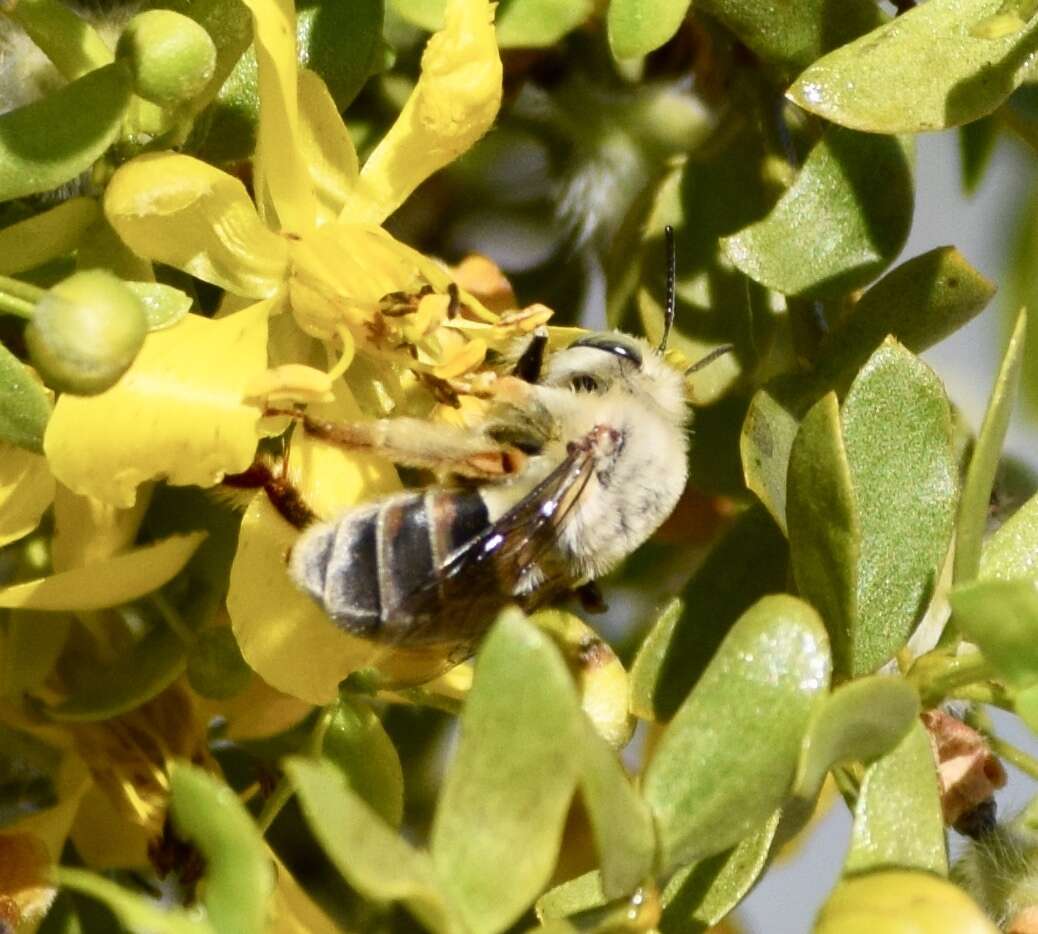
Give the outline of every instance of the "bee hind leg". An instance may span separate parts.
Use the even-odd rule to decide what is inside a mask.
[[[317,521],[318,517],[310,508],[296,488],[284,473],[273,470],[270,465],[262,461],[256,461],[244,472],[225,476],[222,483],[226,486],[238,489],[263,489],[273,505],[286,521],[298,529],[304,529]]]

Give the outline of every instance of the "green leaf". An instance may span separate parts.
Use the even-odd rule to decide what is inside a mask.
[[[973,579],[979,571],[983,536],[986,530],[993,488],[1018,384],[1025,342],[1027,316],[1025,310],[1021,310],[1009,342],[990,397],[985,417],[976,441],[963,487],[956,531],[956,542],[954,562],[954,582],[960,583]]]
[[[862,0],[842,0],[837,10],[826,0],[799,0],[795,3],[770,4],[752,0],[697,0],[695,9],[709,14],[722,22],[746,45],[764,60],[777,66],[784,72],[795,72],[805,67],[827,51],[838,47],[877,26],[884,19],[875,4]]]
[[[521,915],[548,882],[557,857],[563,825],[581,768],[582,716],[570,675],[556,647],[517,611],[507,611],[500,616],[477,658],[474,681],[462,719],[459,749],[446,777],[432,827],[431,850],[437,873],[469,927],[483,931],[504,929]],[[500,886],[502,866],[508,866],[509,886]]]
[[[112,53],[98,32],[71,9],[57,0],[21,0],[2,11],[21,26],[32,41],[44,52],[64,78],[71,81],[112,62]]]
[[[958,135],[963,191],[968,195],[973,195],[982,181],[998,139],[999,123],[995,116],[987,116],[960,126]]]
[[[909,145],[894,138],[857,133],[832,126],[810,152],[794,182],[766,218],[722,240],[725,251],[735,265],[754,280],[786,294],[813,297],[838,297],[869,282],[898,255],[907,238],[913,214],[913,189],[908,157]]]
[[[151,282],[123,281],[125,285],[140,299],[145,312],[149,332],[173,326],[190,311],[193,303],[192,298],[179,289],[159,283]]]
[[[842,881],[833,892],[819,914],[813,929],[814,934],[959,934],[998,934],[999,930],[961,888],[947,881],[922,872],[881,871]]]
[[[495,18],[495,32],[500,48],[530,48],[554,45],[568,33],[586,21],[595,9],[592,0],[511,0],[498,6]],[[403,19],[428,31],[443,29],[446,0],[392,0],[394,9]]]
[[[588,721],[584,728],[584,765],[580,780],[582,797],[589,816],[601,865],[601,886],[605,897],[615,898],[632,892],[652,875],[656,850],[655,831],[650,812],[642,799],[634,790],[616,753],[594,730]]]
[[[656,919],[659,915],[659,895],[654,886],[641,887],[627,897],[608,900],[602,891],[599,871],[591,871],[568,881],[550,890],[537,901],[535,909],[542,926],[530,931],[563,934],[567,932],[617,932],[617,934],[646,931],[654,927]]]
[[[45,709],[46,715],[54,720],[69,721],[95,721],[107,719],[133,709],[158,695],[184,672],[186,664],[185,646],[177,634],[167,626],[158,624],[111,664],[102,668],[92,668],[83,675],[67,699]]]
[[[346,880],[363,895],[381,902],[402,901],[417,919],[433,932],[459,931],[437,880],[432,863],[427,854],[414,849],[382,820],[347,784],[344,773],[329,762],[290,757],[285,763],[285,769],[296,791],[307,824],[326,854]]]
[[[42,454],[44,432],[51,413],[50,403],[41,383],[32,377],[26,367],[0,342],[0,440]]]
[[[868,289],[834,328],[820,347],[812,384],[819,393],[835,388],[842,396],[848,383],[889,334],[914,353],[919,353],[958,330],[984,309],[997,290],[994,283],[974,269],[955,247],[939,247],[901,263]]]
[[[274,867],[261,836],[245,807],[231,789],[211,773],[183,762],[177,762],[172,769],[170,811],[174,826],[181,835],[197,846],[205,860],[206,869],[202,900],[213,927],[222,934],[259,934],[266,929],[268,899],[275,887]]]
[[[390,826],[399,827],[403,816],[404,788],[402,769],[396,750],[377,715],[365,703],[344,698],[337,703],[320,739],[321,754],[343,772],[353,790]]]
[[[876,134],[915,133],[961,125],[988,114],[1001,104],[1026,76],[1029,59],[1038,42],[1038,33],[1033,23],[1026,31],[992,39],[975,36],[972,28],[997,11],[1002,0],[930,0],[813,63],[794,83],[786,94],[800,106],[835,123]]]
[[[912,686],[902,678],[890,676],[868,676],[841,685],[816,708],[803,741],[794,789],[796,797],[814,802],[830,769],[835,765],[852,760],[869,762],[888,753],[901,742],[916,721],[919,711],[919,698]]]
[[[600,872],[594,870],[567,881],[549,890],[537,900],[535,908],[538,919],[544,921],[564,918],[605,904],[607,899],[602,889]]]
[[[814,609],[787,594],[763,597],[743,615],[728,634],[706,671],[660,738],[657,750],[644,776],[643,795],[655,814],[662,847],[662,870],[666,872],[727,849],[759,827],[785,799],[793,776],[801,742],[815,700],[827,689],[831,667],[827,637]]]
[[[980,580],[1013,580],[1023,578],[1038,580],[1038,495],[1033,496],[993,533],[983,546],[979,573]]]
[[[827,627],[831,639],[835,670],[839,673],[849,672],[853,668],[862,533],[851,473],[843,441],[838,403],[834,393],[829,393],[812,408],[801,424],[793,444],[789,460],[787,506],[791,563],[798,592],[818,610]]]
[[[206,699],[225,699],[235,696],[246,688],[252,678],[252,670],[245,661],[231,627],[224,625],[212,625],[201,628],[190,648],[186,663],[186,674],[192,689]]]
[[[779,822],[780,812],[776,811],[761,828],[730,849],[679,871],[668,884],[663,894],[664,909],[658,927],[662,934],[698,934],[717,924],[735,908],[746,896],[765,869]]]
[[[934,757],[926,730],[917,720],[895,749],[869,767],[863,780],[855,807],[850,848],[844,864],[845,875],[891,868],[919,869],[944,875],[948,872],[945,834]]]
[[[343,111],[351,104],[377,66],[381,54],[384,13],[383,0],[352,0],[348,4],[331,0],[304,0],[297,9],[297,39],[299,64],[314,71],[323,78],[339,110]]]
[[[855,675],[874,671],[902,647],[928,605],[950,542],[956,507],[958,470],[951,448],[951,419],[943,387],[932,371],[895,341],[887,341],[870,359],[849,390],[842,412],[843,437],[858,509],[861,533],[857,599],[857,620],[851,641],[850,672]]]
[[[617,0],[610,0],[607,15],[607,25],[609,44],[615,58],[621,60],[642,57],[666,43],[677,31],[684,19],[690,4],[689,0]]]
[[[164,906],[157,902],[129,890],[105,878],[85,870],[66,867],[56,867],[54,871],[57,882],[63,887],[91,896],[107,905],[125,927],[132,931],[147,931],[151,934],[217,934],[216,929],[204,920],[183,909]]]
[[[1014,699],[1014,710],[1017,714],[1027,725],[1033,733],[1038,733],[1038,685],[1034,685],[1017,692]]]
[[[643,718],[664,721],[672,717],[706,670],[726,635],[742,614],[763,595],[783,591],[786,587],[787,546],[782,534],[762,508],[756,507],[745,511],[712,549],[685,588],[680,599],[668,605],[640,647],[631,671],[631,705],[634,712]]]
[[[955,588],[950,595],[954,622],[959,631],[977,645],[1003,678],[1011,684],[1023,688],[1038,682],[1038,590],[1033,580],[988,580],[969,583]]]
[[[1010,332],[1015,323],[1015,317],[1022,306],[1032,310],[1038,308],[1038,275],[1034,274],[1038,266],[1038,185],[1032,184],[1020,201],[1013,218],[1012,235],[1006,272],[1005,293],[1001,303],[1006,333]],[[1024,351],[1022,381],[1022,400],[1027,414],[1032,421],[1038,411],[1038,341],[1028,341]]]
[[[783,532],[787,532],[787,495],[789,459],[804,408],[803,383],[794,376],[780,376],[756,392],[751,401],[743,426],[740,441],[740,451],[746,485],[761,501]]]
[[[90,167],[119,136],[124,116],[131,99],[132,83],[125,65],[116,63],[93,71],[39,100],[0,116],[0,202],[49,190],[65,183]]]

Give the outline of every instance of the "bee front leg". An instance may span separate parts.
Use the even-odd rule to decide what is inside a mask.
[[[538,383],[543,367],[544,357],[548,342],[548,329],[542,326],[535,330],[531,339],[517,361],[513,371],[512,375],[528,383]]]
[[[300,422],[304,430],[312,436],[347,449],[376,454],[396,463],[408,466],[448,472],[459,476],[479,480],[501,479],[518,471],[525,460],[524,452],[511,445],[497,443],[479,432],[470,431],[446,424],[434,424],[425,420],[407,417],[350,423],[335,423],[318,419],[294,410],[268,409],[265,414],[288,416]]]

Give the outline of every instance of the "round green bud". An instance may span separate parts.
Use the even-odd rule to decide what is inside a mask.
[[[200,93],[212,78],[216,62],[215,45],[206,30],[192,19],[169,10],[156,9],[137,14],[128,24],[121,35],[117,46],[116,57],[129,65],[133,76],[136,94],[160,106],[173,106],[189,101]]]
[[[233,696],[245,688],[251,677],[251,670],[243,658],[234,635],[229,626],[211,626],[200,631],[187,660],[187,677],[193,689],[204,698],[221,699]]]
[[[76,273],[53,287],[38,303],[25,332],[26,341],[32,362],[47,385],[54,389],[80,395],[93,395],[104,391],[116,383],[133,361],[142,345],[147,332],[147,320],[140,300],[115,276],[103,270],[88,270]]]

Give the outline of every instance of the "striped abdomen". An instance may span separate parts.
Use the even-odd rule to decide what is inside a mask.
[[[422,614],[433,618],[439,614],[443,596],[436,588],[437,573],[450,553],[480,533],[490,524],[486,506],[478,492],[451,492],[436,489],[401,495],[348,512],[337,520],[310,527],[294,546],[289,569],[296,582],[324,607],[331,619],[348,631],[374,639],[399,640],[416,621],[410,599],[424,587],[428,597],[422,601]]]

